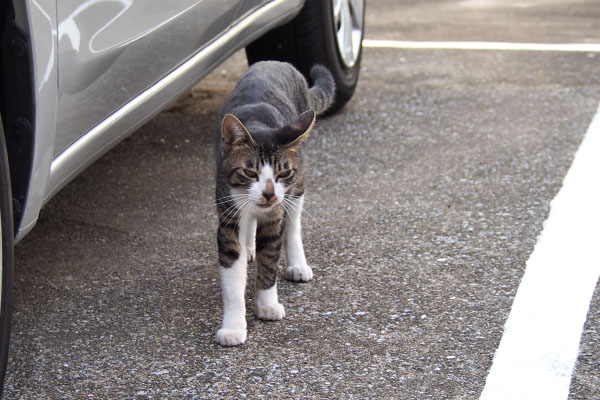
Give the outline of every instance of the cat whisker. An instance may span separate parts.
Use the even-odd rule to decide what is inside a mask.
[[[283,198],[285,199],[282,202],[283,205],[284,203],[292,210],[296,213],[305,213],[308,217],[313,218],[313,216],[303,207],[291,200]]]
[[[228,215],[223,218],[224,222],[222,222],[226,225],[230,225],[234,220],[238,219],[240,214],[240,210],[239,208],[235,208],[237,209],[232,210]]]
[[[300,208],[301,213],[303,213],[307,215],[308,217],[313,218],[312,214],[309,213],[307,209],[303,206],[301,206],[296,203],[292,202],[293,204],[296,208]]]
[[[216,201],[226,200],[230,199],[243,198],[248,196],[248,194],[246,193],[241,193],[237,194],[232,194],[224,196],[222,196],[216,199]]]
[[[221,220],[225,221],[225,224],[229,224],[233,219],[237,217],[240,211],[240,209],[248,203],[248,200],[244,199],[239,202],[234,202],[234,204],[221,213]]]
[[[217,203],[217,205],[226,204],[231,203],[231,204],[226,210],[222,211],[225,212],[234,207],[239,203],[237,202],[244,201],[245,199],[245,197],[237,199],[233,199],[226,201],[221,202],[223,203]]]
[[[285,198],[293,200],[298,200],[303,199],[304,204],[305,203],[309,203],[312,201],[304,199],[303,196],[305,195],[295,195],[287,193],[286,195],[285,193]]]
[[[240,216],[242,216],[249,210],[251,206],[251,202],[249,201],[247,201],[244,205],[240,211]]]
[[[219,206],[235,200],[243,198],[246,195],[235,195],[241,197],[237,198],[227,198],[223,197],[212,201],[213,202],[208,203],[204,203],[199,206],[206,207],[210,207]]]
[[[291,214],[289,206],[284,200],[281,204],[284,209],[285,213],[291,218],[292,218],[292,212]]]
[[[282,202],[282,206],[284,210],[284,218],[287,213],[288,217],[290,215],[288,209],[287,211],[286,204],[285,206]]]
[[[215,200],[220,200],[233,198],[240,197],[245,197],[249,195],[245,193],[240,193],[238,194],[234,194],[223,196],[222,196]]]
[[[237,200],[247,197],[247,195],[245,194],[238,194],[240,195],[225,196],[215,200],[215,203],[212,203],[218,205],[226,203],[233,201],[235,202]]]
[[[249,209],[251,205],[251,201],[247,200],[245,201],[244,201],[231,217],[228,223],[235,218],[241,218]]]
[[[237,212],[238,211],[234,209],[234,210],[229,211],[226,215],[222,215],[220,219],[219,218],[219,223],[225,225],[229,225],[235,216],[235,215]]]

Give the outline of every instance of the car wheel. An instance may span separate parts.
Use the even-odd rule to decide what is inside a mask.
[[[328,112],[335,112],[351,99],[358,81],[362,54],[362,41],[364,33],[365,0],[307,0],[299,15],[288,23],[269,32],[245,48],[249,64],[264,60],[275,60],[291,62],[308,80],[310,68],[315,64],[325,65],[332,73],[336,83],[336,100]]]
[[[0,118],[0,224],[1,226],[0,233],[2,244],[0,248],[0,257],[2,265],[0,288],[1,291],[0,296],[0,396],[1,396],[7,362],[10,332],[10,323],[12,308],[11,296],[13,279],[13,258],[14,236],[12,206],[12,200],[10,179],[4,134],[2,122]]]

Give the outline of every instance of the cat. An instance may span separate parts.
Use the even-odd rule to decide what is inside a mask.
[[[257,269],[256,278],[256,316],[263,320],[282,320],[285,316],[284,306],[279,303],[277,293],[277,275],[281,249],[285,247],[287,263],[286,278],[293,281],[310,281],[313,276],[312,268],[307,264],[302,242],[300,217],[303,209],[305,182],[305,166],[301,147],[309,135],[317,115],[325,112],[334,101],[335,83],[331,74],[324,66],[316,65],[310,69],[314,84],[310,89],[304,76],[290,64],[276,61],[263,61],[250,66],[226,100],[219,114],[219,126],[217,130],[217,148],[216,199],[219,222],[217,235],[218,257],[223,305],[222,327],[217,332],[216,341],[223,346],[236,346],[244,343],[247,337],[246,326],[245,288],[248,262],[255,261]]]

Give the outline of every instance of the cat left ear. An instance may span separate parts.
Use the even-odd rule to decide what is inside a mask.
[[[252,144],[254,144],[254,140],[246,128],[243,124],[238,118],[231,114],[226,114],[223,120],[221,128],[221,132],[222,142],[225,148],[230,148],[231,146],[245,142]]]
[[[296,146],[300,144],[305,141],[308,137],[316,119],[316,115],[314,111],[308,110],[299,115],[294,122],[289,125],[285,127],[285,131],[286,141],[291,146]]]

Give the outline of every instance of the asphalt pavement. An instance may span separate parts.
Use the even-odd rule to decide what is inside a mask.
[[[222,315],[216,256],[213,137],[218,109],[247,66],[240,51],[190,92],[86,170],[45,206],[36,227],[15,249],[15,307],[5,399],[133,398],[137,399],[232,398],[477,399],[482,390],[527,261],[562,182],[600,100],[600,53],[364,48],[361,78],[353,100],[338,114],[318,121],[306,148],[309,159],[303,242],[316,279],[303,285],[280,280],[280,300],[286,308],[285,321],[260,322],[253,316],[254,292],[248,289],[248,343],[238,348],[221,348],[214,339]],[[368,2],[367,39],[568,43],[600,43],[600,9],[596,1],[403,1],[383,0]],[[597,287],[584,330],[569,399],[600,399],[600,293]],[[248,288],[254,287],[251,266]]]

